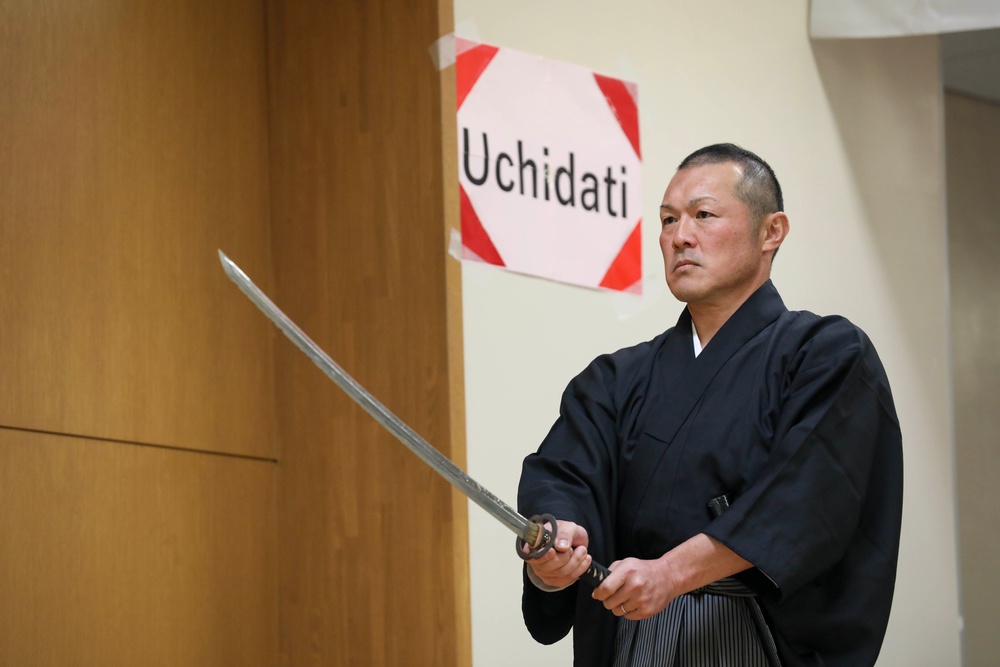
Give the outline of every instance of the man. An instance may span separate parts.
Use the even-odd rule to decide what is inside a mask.
[[[550,514],[558,519],[556,548],[527,563],[522,612],[530,632],[540,642],[553,643],[573,629],[576,666],[695,665],[872,665],[876,660],[887,624],[895,578],[902,505],[901,436],[886,376],[873,346],[862,331],[843,318],[787,311],[769,278],[772,261],[789,228],[778,183],[771,168],[755,154],[727,143],[698,150],[682,162],[662,197],[660,242],[669,289],[686,307],[675,326],[649,342],[599,357],[571,382],[563,396],[559,417],[537,452],[525,459],[518,500],[522,514]],[[595,590],[576,581],[593,560],[610,565],[611,575]]]

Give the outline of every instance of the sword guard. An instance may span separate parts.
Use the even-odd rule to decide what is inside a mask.
[[[537,546],[531,548],[523,538],[518,537],[516,543],[516,549],[518,556],[524,560],[539,558],[550,550],[554,545],[557,535],[557,522],[554,516],[550,514],[543,514],[531,517],[530,521],[538,526],[542,533]],[[593,588],[598,588],[611,573],[609,569],[596,562],[592,562],[590,567],[579,579]],[[544,527],[545,522],[552,526],[551,532]]]
[[[518,537],[516,541],[516,549],[518,556],[524,560],[536,559],[548,552],[554,544],[557,536],[557,521],[553,515],[549,514],[531,516],[530,521],[538,526],[541,533],[537,546],[528,545],[526,541],[522,538]],[[546,529],[543,525],[548,522],[552,527],[551,530]]]

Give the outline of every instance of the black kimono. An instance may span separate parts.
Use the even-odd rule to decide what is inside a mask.
[[[843,318],[788,311],[770,281],[755,292],[724,325],[696,359],[693,352],[691,320],[686,309],[673,328],[649,342],[596,358],[565,390],[558,419],[537,452],[525,458],[518,498],[519,510],[526,515],[549,513],[587,528],[594,560],[605,565],[628,556],[653,560],[698,533],[710,535],[756,566],[737,577],[756,592],[784,665],[874,665],[884,636],[893,594],[902,510],[902,440],[886,376],[871,342],[861,330]],[[590,597],[590,589],[579,583],[553,594],[539,590],[525,576],[522,613],[531,635],[541,643],[554,643],[574,627],[574,663],[579,667],[611,665],[617,618]],[[715,519],[705,503],[726,494],[731,508]]]

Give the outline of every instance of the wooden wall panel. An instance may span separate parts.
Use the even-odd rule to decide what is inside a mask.
[[[0,425],[121,440],[275,457],[270,328],[224,278],[215,253],[220,246],[265,286],[271,284],[268,227],[267,131],[264,7],[260,0],[72,0],[0,0],[0,339]]]
[[[460,317],[448,306],[458,307],[456,272],[448,273],[446,219],[453,222],[458,200],[446,187],[444,145],[454,148],[453,137],[442,134],[452,110],[441,103],[451,98],[427,48],[443,33],[452,31],[450,2],[440,8],[436,0],[268,2],[271,127],[272,216],[277,302],[332,356],[392,410],[447,455],[465,463],[460,401],[461,353]],[[276,385],[282,468],[280,490],[282,649],[286,665],[461,665],[470,664],[466,502],[337,390],[288,342],[276,345]]]
[[[0,652],[0,664],[21,667],[61,665],[231,665],[271,667],[277,663],[276,463],[0,429]]]
[[[199,0],[0,0],[0,375],[0,591],[0,664],[264,664],[466,665],[470,663],[466,502],[343,397],[252,307],[222,275],[215,253],[221,247],[359,379],[441,450],[464,465],[459,267],[446,257],[446,224],[456,225],[452,73],[439,74],[427,48],[451,26],[450,3]]]
[[[948,206],[948,251],[951,307],[952,378],[954,401],[956,493],[960,566],[963,665],[992,665],[1000,654],[1000,639],[995,626],[995,607],[1000,595],[1000,574],[996,566],[996,544],[1000,529],[1000,493],[996,482],[1000,474],[1000,454],[997,447],[997,434],[1000,430],[1000,351],[997,332],[1000,325],[1000,269],[996,260],[1000,238],[1000,105],[949,93],[945,97]]]

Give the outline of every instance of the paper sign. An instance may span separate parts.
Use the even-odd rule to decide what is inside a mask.
[[[457,112],[463,259],[486,262],[518,272],[582,286],[641,293],[641,167],[636,86],[575,65],[488,45],[456,39]]]

